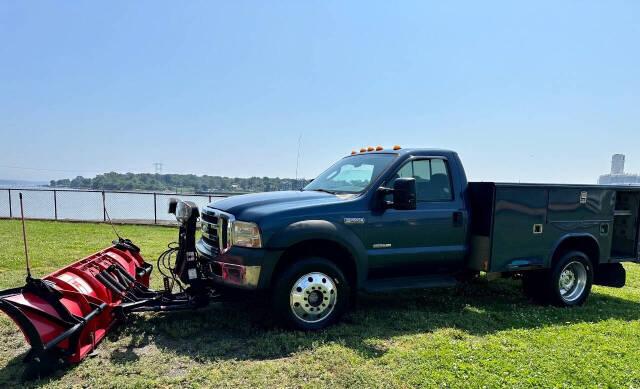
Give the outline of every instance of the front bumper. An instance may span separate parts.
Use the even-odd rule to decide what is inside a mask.
[[[218,254],[212,251],[209,246],[201,240],[196,245],[199,256],[206,258],[211,267],[211,279],[218,284],[235,288],[248,289],[266,289],[269,285],[277,260],[284,250],[257,249],[232,246],[230,249],[223,254]]]

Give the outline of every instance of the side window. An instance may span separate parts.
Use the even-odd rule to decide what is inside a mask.
[[[413,176],[416,180],[416,182],[426,182],[430,180],[430,160],[418,160],[412,162],[413,166]]]
[[[448,176],[447,168],[445,163],[444,160],[437,159],[439,160],[431,160],[431,163],[432,175],[439,174],[443,174]]]
[[[413,170],[412,165],[411,163],[407,163],[401,168],[399,170],[396,174],[396,176],[394,179],[395,182],[395,178],[401,178],[399,177],[405,178],[414,176],[413,175]]]
[[[413,177],[416,181],[416,193],[418,201],[447,201],[453,199],[452,192],[451,183],[446,163],[443,159],[425,159],[423,160],[409,161],[403,166],[389,182],[387,186],[392,187],[395,179],[402,177]],[[387,196],[387,200],[391,200],[391,196]]]
[[[448,172],[447,166],[445,161],[441,159],[428,160],[430,167],[430,174],[429,181],[422,184],[422,188],[418,183],[418,178],[416,178],[417,196],[417,201],[438,201],[453,200],[451,182]],[[415,161],[419,163],[424,161]]]

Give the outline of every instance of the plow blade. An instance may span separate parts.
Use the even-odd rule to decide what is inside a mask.
[[[52,358],[72,363],[79,362],[91,351],[107,332],[121,317],[119,306],[132,305],[157,298],[158,293],[148,289],[152,266],[144,261],[139,254],[139,249],[129,241],[123,240],[110,247],[63,268],[41,279],[28,278],[24,287],[0,291],[0,310],[4,311],[20,328],[31,347],[26,359],[28,361],[43,362]]]

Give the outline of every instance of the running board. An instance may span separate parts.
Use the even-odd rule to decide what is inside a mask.
[[[457,283],[454,277],[448,276],[430,275],[432,276],[425,276],[403,277],[395,278],[373,279],[365,282],[362,289],[367,292],[373,293],[378,292],[385,292],[399,290],[424,289],[431,288],[454,287]]]

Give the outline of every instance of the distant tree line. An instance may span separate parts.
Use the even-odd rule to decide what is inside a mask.
[[[198,176],[191,174],[155,174],[143,173],[139,174],[129,173],[123,174],[111,172],[98,175],[94,178],[87,178],[79,176],[73,179],[50,180],[50,186],[56,188],[92,189],[103,190],[130,190],[165,191],[187,193],[191,192],[200,193],[227,192],[256,192],[300,189],[308,184],[310,180],[301,179],[297,180],[293,179],[264,177],[234,178],[219,176]]]

